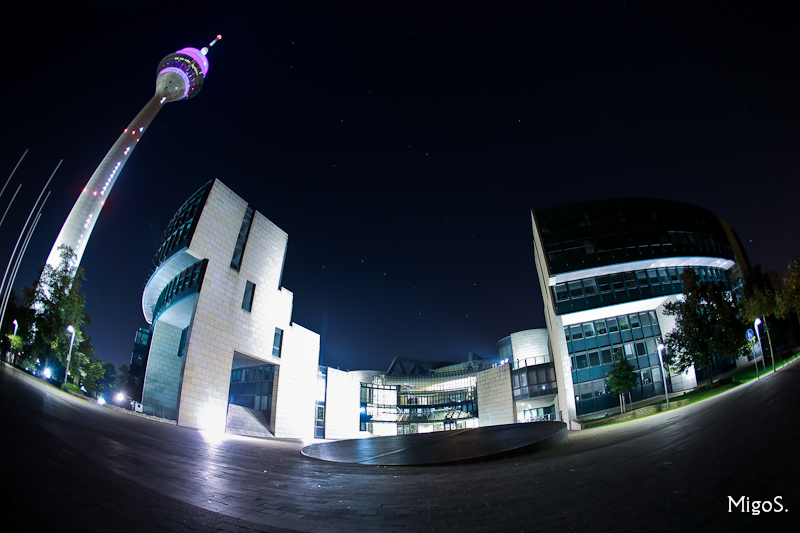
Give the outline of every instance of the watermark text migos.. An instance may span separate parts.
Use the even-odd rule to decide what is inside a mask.
[[[766,500],[760,501],[756,500],[752,500],[748,497],[742,496],[736,500],[733,496],[728,496],[728,513],[738,510],[740,512],[749,513],[755,516],[761,513],[780,512],[789,512],[781,502],[782,496],[777,496],[770,500]]]

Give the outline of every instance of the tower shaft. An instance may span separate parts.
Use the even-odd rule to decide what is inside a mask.
[[[99,165],[84,188],[66,220],[47,258],[47,265],[57,268],[61,260],[58,248],[64,244],[70,247],[76,252],[75,266],[79,265],[91,233],[106,200],[119,174],[147,128],[160,110],[166,100],[163,93],[158,92],[153,96],[120,136]]]
[[[76,267],[80,264],[86,245],[103,206],[115,182],[143,134],[165,103],[191,98],[200,91],[209,66],[206,56],[208,51],[222,36],[218,35],[208,46],[201,49],[187,47],[168,55],[162,59],[157,70],[155,94],[120,136],[92,175],[69,214],[49,254],[46,263],[56,269],[61,261],[59,247],[65,245],[73,249],[75,256],[72,266]]]

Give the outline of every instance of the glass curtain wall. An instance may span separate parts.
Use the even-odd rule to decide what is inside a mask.
[[[578,416],[619,406],[618,396],[611,393],[606,384],[606,376],[612,369],[615,352],[619,351],[635,368],[639,378],[638,385],[630,392],[633,402],[664,394],[664,382],[660,366],[657,347],[662,337],[655,310],[565,326],[564,331],[569,352]]]

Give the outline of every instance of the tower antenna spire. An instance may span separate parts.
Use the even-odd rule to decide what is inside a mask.
[[[207,54],[209,50],[217,41],[221,40],[222,36],[221,34],[218,34],[215,39],[210,42],[207,47],[203,47],[200,52],[204,55],[208,55]]]

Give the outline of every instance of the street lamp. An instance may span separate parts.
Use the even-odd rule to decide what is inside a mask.
[[[76,331],[72,325],[67,326],[67,331],[72,334],[70,345],[65,372],[64,380],[64,384],[66,387],[68,371],[69,368],[74,341]]]
[[[14,333],[13,335],[16,342],[16,338],[18,327],[18,323],[16,319],[14,319],[12,323],[13,323],[14,327]],[[14,364],[15,362],[15,358],[12,349],[12,358],[11,363]]]
[[[756,318],[754,322],[754,327],[758,340],[759,347],[761,351],[762,360],[762,364],[766,370],[763,351],[763,346],[761,343],[759,328],[758,327],[762,322],[761,318]],[[756,360],[756,369],[757,367],[757,358]]]
[[[661,342],[657,347],[659,356],[659,359],[662,371],[662,377],[664,385],[665,391],[665,395],[667,407],[668,411],[670,408],[669,399],[667,385],[667,374],[664,365],[663,360],[663,356],[662,354],[665,347]]]

